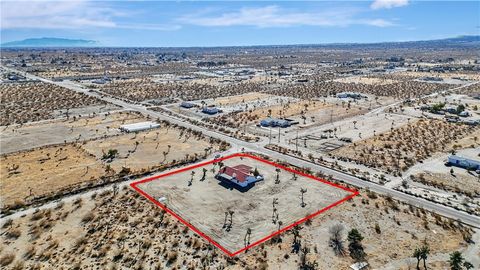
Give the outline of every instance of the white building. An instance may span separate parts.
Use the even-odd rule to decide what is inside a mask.
[[[138,132],[140,131],[152,129],[160,127],[160,124],[159,124],[155,122],[147,121],[148,122],[143,122],[135,123],[131,124],[121,125],[119,129],[124,132]]]

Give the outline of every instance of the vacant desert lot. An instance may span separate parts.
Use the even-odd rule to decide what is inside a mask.
[[[388,172],[397,172],[404,171],[418,162],[430,157],[437,152],[446,152],[456,149],[460,149],[477,145],[480,128],[461,124],[448,123],[442,120],[423,120],[423,119],[384,133],[380,134],[373,137],[338,149],[333,152],[333,155],[347,160],[351,160],[376,168],[384,169]]]
[[[461,193],[474,197],[480,195],[480,178],[476,172],[453,166],[446,166],[445,164],[450,153],[439,153],[421,163],[419,163],[408,170],[405,176],[411,176],[412,180],[416,181],[445,190]],[[480,154],[480,148],[476,147],[477,148],[469,148],[458,150],[456,151],[456,155],[472,159],[478,159],[478,155]]]
[[[244,247],[244,237],[248,228],[252,230],[249,243],[253,243],[292,223],[318,211],[352,194],[353,193],[303,176],[298,175],[295,181],[293,173],[285,170],[280,170],[279,175],[280,183],[276,184],[276,167],[250,158],[233,157],[222,162],[227,166],[232,166],[243,164],[258,169],[259,173],[264,176],[265,180],[257,183],[247,191],[240,191],[221,184],[221,182],[214,178],[214,171],[218,171],[219,166],[210,164],[202,168],[197,168],[157,179],[149,182],[138,184],[139,188],[156,199],[164,196],[167,200],[165,205],[232,253]],[[232,227],[229,231],[224,228],[226,211],[234,211],[232,218]],[[273,211],[273,202],[274,198],[278,199],[277,211],[279,223],[272,220],[277,218]],[[300,189],[308,189],[304,196],[306,207],[301,207],[301,196]],[[203,176],[203,169],[206,169],[205,180],[201,180]],[[193,173],[193,183],[188,185]]]
[[[251,92],[246,94],[234,96],[224,97],[213,99],[214,103],[215,104],[221,107],[222,106],[230,105],[232,104],[243,103],[251,101],[259,100],[264,99],[271,97],[272,97],[272,95],[264,93],[255,92]]]
[[[384,78],[366,77],[354,76],[350,76],[352,77],[341,78],[333,80],[337,82],[348,83],[359,83],[367,85],[384,85],[388,84],[397,83],[398,81],[390,79]]]
[[[93,156],[88,154],[79,145],[71,144],[67,145],[48,147],[31,151],[21,152],[15,154],[2,156],[0,160],[1,177],[0,182],[0,187],[2,199],[2,208],[15,202],[22,202],[37,196],[52,193],[59,188],[94,180],[105,174],[104,165]]]
[[[211,144],[207,139],[199,137],[178,128],[163,126],[157,129],[136,134],[125,134],[78,143],[71,143],[49,146],[8,154],[1,156],[1,175],[0,182],[2,193],[2,208],[17,202],[28,202],[39,196],[52,195],[59,191],[89,183],[98,182],[102,176],[114,176],[122,173],[123,167],[128,168],[127,172],[133,173],[150,170],[154,167],[167,166],[175,161],[180,161],[197,156],[202,157],[206,154],[210,154],[218,149],[218,144]],[[109,150],[116,150],[117,154],[111,159],[104,158],[104,154],[108,154]]]
[[[0,134],[0,154],[5,154],[52,144],[60,144],[65,142],[71,142],[89,140],[106,136],[116,135],[121,133],[118,128],[122,125],[137,122],[147,121],[146,118],[135,112],[126,111],[122,112],[108,113],[91,117],[72,118],[68,119],[60,119],[42,122],[37,122],[19,126],[1,127],[2,131]]]
[[[211,153],[218,149],[216,146],[210,144],[207,140],[203,140],[195,136],[180,131],[173,128],[162,128],[135,134],[125,134],[100,140],[93,140],[88,142],[83,145],[84,149],[98,159],[102,158],[103,154],[108,152],[109,150],[114,149],[118,151],[118,156],[108,163],[114,171],[120,171],[123,167],[127,167],[133,170],[138,170],[169,163],[173,161],[178,161],[183,159],[187,156],[193,157]]]
[[[11,224],[1,228],[0,257],[4,268],[30,269],[35,266],[45,269],[70,269],[74,268],[85,269],[203,269],[262,269],[299,269],[301,254],[292,252],[293,233],[287,232],[281,235],[281,242],[268,242],[239,255],[237,260],[231,260],[216,248],[168,214],[163,215],[159,208],[130,188],[121,190],[115,195],[111,190],[65,203],[59,203],[57,207],[12,220]],[[463,238],[471,233],[470,229],[457,227],[456,222],[433,216],[417,209],[386,200],[380,197],[375,198],[362,190],[361,195],[336,207],[334,211],[328,211],[312,220],[311,224],[302,225],[300,231],[301,246],[311,249],[306,260],[318,262],[317,269],[347,269],[353,262],[347,252],[346,256],[335,256],[328,243],[330,235],[329,228],[336,223],[345,226],[342,237],[348,246],[346,235],[350,229],[357,228],[364,237],[363,241],[368,261],[374,269],[415,269],[415,260],[411,257],[414,249],[426,241],[430,247],[430,255],[427,261],[428,269],[447,269],[448,254],[458,249],[465,254],[479,254],[474,244],[467,245]],[[381,231],[375,232],[376,223]],[[392,210],[395,205],[399,210]]]
[[[25,83],[0,84],[0,125],[9,125],[49,119],[53,118],[56,110],[77,108],[98,105],[106,105],[103,101],[54,85],[41,82],[29,82]]]

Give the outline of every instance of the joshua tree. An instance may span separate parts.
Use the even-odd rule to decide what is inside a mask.
[[[276,173],[276,177],[275,184],[279,184],[280,182],[279,176],[280,170],[281,169],[277,168],[275,169]]]
[[[195,174],[195,171],[192,171],[191,173],[191,177],[188,183],[188,186],[191,186],[193,182],[193,178]]]
[[[337,256],[344,256],[345,254],[344,244],[342,238],[344,227],[342,224],[338,224],[334,225],[329,229],[330,235],[329,245],[333,248],[334,252]]]
[[[413,255],[413,256],[417,261],[416,269],[419,270],[420,270],[420,262],[422,257],[422,253],[420,248],[415,248]]]
[[[274,224],[275,222],[275,215],[277,211],[276,206],[278,203],[278,198],[273,198],[272,205],[272,219]]]
[[[300,247],[300,242],[299,238],[301,237],[300,234],[301,227],[299,225],[295,225],[292,229],[292,233],[294,237],[292,246],[293,250],[293,251],[297,253]]]
[[[227,229],[225,230],[230,231],[231,228],[233,224],[233,217],[234,211],[232,210],[228,210],[228,213],[230,216],[229,224],[227,225]]]
[[[427,268],[426,261],[430,252],[429,246],[426,244],[423,245],[425,246],[422,246],[420,250],[421,252],[421,258],[423,261],[424,269],[426,270]]]
[[[201,177],[200,181],[204,181],[206,177],[206,174],[208,170],[206,168],[202,168],[202,173],[203,171],[202,178]]]
[[[467,261],[466,260],[463,264],[463,265],[467,270],[475,268],[473,267],[475,266],[471,263]]]
[[[228,211],[225,211],[225,215],[223,227],[224,229],[227,225],[227,219],[229,214]]]
[[[306,205],[306,203],[304,201],[304,193],[308,192],[307,191],[307,189],[302,188],[300,189],[301,195],[301,207],[305,207]]]
[[[251,228],[247,228],[246,235],[245,233],[244,240],[244,245],[245,247],[249,245],[250,245],[250,241],[251,233],[251,231],[252,233]]]
[[[113,185],[113,197],[115,197],[118,192],[119,188],[118,185],[114,184],[116,185]]]

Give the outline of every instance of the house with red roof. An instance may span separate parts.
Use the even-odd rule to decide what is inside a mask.
[[[251,167],[243,164],[242,164],[231,167],[229,166],[222,167],[216,176],[217,179],[235,184],[243,188],[248,186],[256,182],[263,180],[263,176],[259,175],[255,176]]]

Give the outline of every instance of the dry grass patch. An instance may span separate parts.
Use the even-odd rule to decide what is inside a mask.
[[[80,146],[72,144],[67,145],[47,147],[30,151],[4,155],[0,157],[0,189],[5,191],[2,195],[3,199],[2,202],[3,206],[12,204],[16,201],[27,201],[33,199],[38,196],[42,196],[71,185],[94,180],[105,174],[105,169],[103,165],[97,162],[96,158],[83,150]]]

